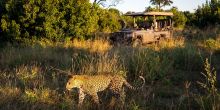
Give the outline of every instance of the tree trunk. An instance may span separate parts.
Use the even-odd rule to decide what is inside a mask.
[[[161,8],[161,4],[159,2],[159,8],[158,6],[159,10],[159,12]]]

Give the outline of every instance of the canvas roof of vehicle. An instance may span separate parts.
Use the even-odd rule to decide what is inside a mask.
[[[153,15],[158,16],[173,16],[173,13],[171,12],[135,12],[137,13],[124,14],[127,16],[155,16]]]

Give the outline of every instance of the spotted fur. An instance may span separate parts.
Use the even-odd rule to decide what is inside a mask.
[[[134,90],[139,89],[143,87],[145,83],[145,79],[141,76],[140,77],[143,81],[143,82],[142,86],[137,88],[135,87],[134,87],[127,82],[125,78],[119,75],[96,75],[92,76],[88,75],[72,75],[72,76],[68,81],[66,85],[66,89],[69,90],[73,89],[74,88],[78,88],[79,90],[79,105],[81,105],[82,104],[84,99],[87,94],[92,96],[92,97],[95,102],[95,103],[99,104],[99,98],[97,94],[97,93],[106,90],[104,89],[108,89],[111,91],[115,94],[120,96],[124,94],[124,90],[123,87],[124,85],[128,87],[129,88]]]

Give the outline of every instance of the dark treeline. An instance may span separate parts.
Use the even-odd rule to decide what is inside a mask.
[[[1,21],[0,30],[0,41],[15,41],[25,39],[39,39],[44,38],[54,40],[72,39],[73,38],[85,39],[93,37],[95,33],[100,32],[113,32],[121,29],[121,25],[123,20],[128,22],[132,20],[131,19],[122,15],[117,9],[105,9],[94,3],[90,3],[89,0],[0,0],[0,23]],[[206,27],[211,25],[215,25],[220,23],[220,0],[211,0],[200,6],[196,9],[195,13],[185,12],[180,11],[174,7],[170,9],[174,14],[174,27],[183,27],[186,25],[200,27]],[[154,10],[154,8],[148,7],[146,11]],[[159,9],[161,12],[160,8],[164,5],[159,5]],[[169,5],[173,2],[171,0],[168,5]]]
[[[209,1],[207,0],[206,3],[201,6],[200,6],[196,9],[195,13],[184,12],[185,16],[187,17],[187,21],[186,23],[187,25],[191,25],[192,27],[192,25],[202,28],[210,26],[213,26],[220,23],[220,1],[218,0],[209,0]]]
[[[205,28],[210,26],[214,26],[218,24],[220,24],[220,1],[218,0],[207,0],[202,6],[198,6],[198,8],[193,13],[188,11],[180,11],[179,12],[178,7],[173,7],[169,10],[162,10],[161,8],[157,8],[160,6],[153,7],[149,6],[150,7],[147,7],[145,11],[170,11],[174,13],[174,17],[173,18],[175,27],[179,27],[184,28],[184,26],[193,26],[201,28]],[[150,0],[153,1],[161,1],[161,3],[163,3],[162,1],[167,1],[165,0]],[[169,2],[172,3],[172,2],[173,1]]]
[[[122,18],[119,11],[115,9],[106,9],[100,8],[97,4],[93,4],[88,1],[90,0],[0,0],[0,16],[1,22],[0,33],[0,37],[1,41],[10,41],[22,39],[36,39],[45,38],[55,40],[74,38],[84,39],[89,38],[96,32],[112,32],[120,29],[121,27],[120,22],[119,22]]]

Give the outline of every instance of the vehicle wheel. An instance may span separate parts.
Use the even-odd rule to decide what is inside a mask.
[[[142,41],[140,39],[136,39],[135,41],[134,39],[132,46],[134,47],[138,47],[142,46]]]

